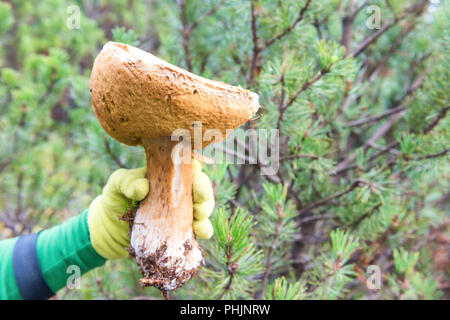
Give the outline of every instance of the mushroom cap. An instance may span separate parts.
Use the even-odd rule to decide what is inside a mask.
[[[154,138],[164,136],[171,136],[175,129],[185,129],[189,131],[193,140],[194,134],[194,122],[201,121],[202,133],[209,129],[219,129],[224,139],[229,131],[233,130],[248,121],[256,112],[259,108],[258,95],[247,90],[201,77],[158,58],[147,52],[129,45],[108,41],[94,61],[90,82],[91,94],[95,113],[101,125],[108,134],[117,140],[128,145],[136,145],[141,144],[141,138]],[[203,146],[222,140],[203,141]]]

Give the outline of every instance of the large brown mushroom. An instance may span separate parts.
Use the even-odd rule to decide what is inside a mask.
[[[186,129],[194,138],[194,122],[200,121],[202,130],[215,129],[220,131],[225,138],[228,130],[236,128],[248,121],[259,108],[258,95],[241,88],[203,78],[166,62],[140,49],[121,43],[108,42],[95,59],[90,80],[91,94],[95,113],[101,125],[108,134],[118,141],[128,145],[142,145],[145,149],[147,164],[147,176],[150,186],[150,193],[140,204],[134,218],[131,233],[131,247],[144,278],[140,280],[143,285],[152,285],[163,290],[173,290],[181,286],[195,274],[203,260],[201,251],[193,232],[192,166],[190,161],[172,161],[181,158],[186,146],[179,148],[180,143],[171,139],[173,132],[178,129]],[[204,141],[200,145],[204,147],[213,141]]]

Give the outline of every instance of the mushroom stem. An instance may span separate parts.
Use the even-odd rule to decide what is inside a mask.
[[[131,245],[136,256],[136,260],[144,277],[141,281],[142,286],[152,285],[162,290],[173,290],[181,286],[195,274],[203,260],[201,251],[193,232],[193,202],[192,193],[193,171],[191,162],[182,161],[184,151],[189,147],[180,142],[171,141],[170,137],[161,137],[150,139],[141,139],[146,152],[147,166],[147,177],[151,190],[148,195],[141,203],[135,215],[131,236]]]

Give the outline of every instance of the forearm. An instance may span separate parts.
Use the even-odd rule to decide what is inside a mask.
[[[17,241],[17,237],[13,239],[7,239],[0,241],[0,300],[15,299],[21,299],[21,295],[20,295],[14,274],[13,261],[13,253],[14,247]]]
[[[64,223],[39,233],[33,247],[32,239],[22,246],[17,238],[0,241],[0,299],[21,299],[25,298],[44,299],[50,296],[66,285],[68,277],[72,274],[68,273],[68,266],[75,266],[83,274],[90,270],[103,264],[106,260],[97,253],[92,246],[87,221],[87,210],[80,215],[72,218]],[[28,272],[22,270],[29,270],[34,273],[35,277],[30,277]]]

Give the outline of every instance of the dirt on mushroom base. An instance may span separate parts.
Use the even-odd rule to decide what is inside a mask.
[[[130,257],[136,260],[140,259],[139,270],[143,278],[140,279],[140,284],[144,287],[153,286],[159,289],[164,297],[164,298],[168,299],[168,292],[165,288],[172,286],[176,288],[180,287],[192,278],[197,272],[199,268],[187,270],[183,270],[181,267],[182,259],[180,258],[172,259],[168,257],[163,258],[167,249],[167,244],[165,241],[154,253],[141,258],[137,257],[135,249],[130,245],[125,249],[128,251]],[[135,207],[130,205],[128,209],[120,219],[129,223],[129,230],[128,234],[131,239],[132,227],[133,229],[135,215],[139,207],[139,202]],[[183,244],[185,257],[192,248],[192,244],[187,240]],[[142,252],[146,252],[145,248],[140,248]]]
[[[199,268],[184,270],[183,265],[183,259],[179,257],[174,259],[165,255],[167,248],[166,241],[155,252],[144,257],[140,258],[140,272],[144,278],[140,279],[140,283],[145,287],[149,286],[153,286],[161,290],[163,293],[167,291],[165,288],[172,287],[177,288],[182,286],[196,274]],[[185,252],[189,251],[192,245],[187,241],[182,245],[186,248]]]

